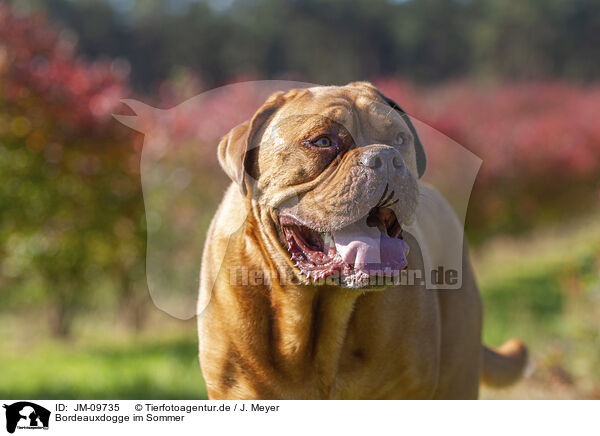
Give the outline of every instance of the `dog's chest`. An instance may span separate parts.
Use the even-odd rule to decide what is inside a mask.
[[[353,398],[431,398],[437,386],[439,373],[440,349],[440,319],[436,304],[426,295],[412,295],[413,305],[396,298],[390,299],[382,295],[373,294],[367,298],[372,301],[363,301],[359,303],[350,323],[340,358],[339,368],[332,397],[340,399]],[[411,311],[405,310],[410,307]]]

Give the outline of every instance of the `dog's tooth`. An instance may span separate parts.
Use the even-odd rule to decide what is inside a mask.
[[[332,236],[330,232],[325,232],[320,234],[323,240],[325,246],[328,247],[334,245],[334,242]]]

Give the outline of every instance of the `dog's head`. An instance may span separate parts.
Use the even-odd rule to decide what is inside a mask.
[[[255,207],[259,208],[263,225],[271,227],[282,253],[291,267],[306,279],[318,283],[331,279],[337,284],[348,287],[366,287],[375,276],[397,277],[407,264],[408,245],[403,241],[402,224],[412,221],[417,206],[419,185],[418,180],[424,173],[426,165],[425,152],[413,124],[403,110],[369,83],[357,82],[341,87],[318,87],[273,94],[250,120],[236,127],[223,138],[219,145],[219,161],[226,172]]]

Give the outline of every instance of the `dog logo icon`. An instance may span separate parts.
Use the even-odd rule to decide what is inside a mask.
[[[16,429],[48,429],[50,416],[51,412],[45,408],[34,403],[22,401],[23,402],[17,402],[11,405],[6,405],[2,406],[6,409],[6,428],[9,433],[14,433]]]

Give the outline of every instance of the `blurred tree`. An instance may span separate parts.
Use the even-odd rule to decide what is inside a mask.
[[[212,87],[248,75],[260,78],[293,78],[316,83],[338,83],[381,76],[401,75],[418,82],[431,82],[467,76],[524,79],[559,78],[588,81],[597,78],[600,71],[600,4],[595,0],[524,0],[516,3],[499,0],[322,0],[125,0],[121,1],[107,0],[20,0],[19,5],[27,4],[46,9],[53,19],[71,29],[78,36],[83,52],[93,59],[103,54],[131,61],[133,87],[147,92],[182,67],[196,71]]]
[[[41,18],[15,13],[0,3],[0,284],[5,310],[11,299],[50,309],[52,331],[58,336],[68,336],[74,316],[83,307],[116,297],[101,294],[107,288],[121,290],[122,298],[129,300],[132,292],[144,292],[139,284],[143,271],[144,248],[141,191],[137,174],[138,157],[127,130],[111,119],[111,113],[123,96],[128,93],[126,78],[116,64],[103,62],[85,63],[76,57],[74,44],[68,34],[58,33]]]

